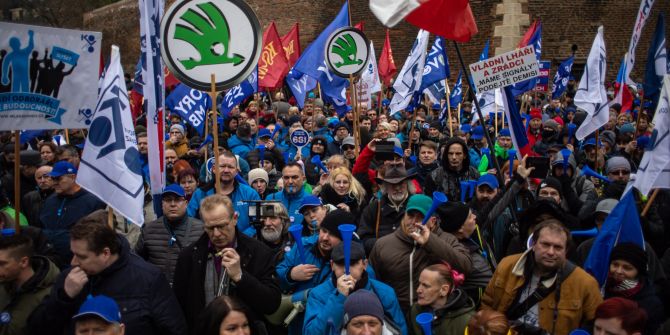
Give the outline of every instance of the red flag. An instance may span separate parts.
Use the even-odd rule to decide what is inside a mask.
[[[614,85],[617,94],[615,97],[615,101],[618,101],[620,94],[621,108],[621,113],[625,113],[632,112],[633,108],[633,97],[625,83],[620,83],[616,82]]]
[[[164,75],[165,87],[167,88],[171,88],[175,86],[181,82],[171,73],[167,67],[164,67]]]
[[[274,21],[273,20],[264,33],[263,38],[263,47],[261,56],[258,63],[258,83],[259,87],[268,88],[274,88],[282,85],[282,80],[289,70],[289,65],[287,60],[283,51],[281,40],[277,31]]]
[[[537,20],[536,19],[528,29],[519,43],[517,47],[520,48],[528,46],[529,41],[532,37],[536,30],[537,30],[539,21]]]
[[[382,50],[378,64],[379,73],[382,78],[384,85],[389,86],[392,78],[397,72],[397,68],[394,62],[390,42],[389,31],[387,28],[385,42]]]
[[[300,56],[299,26],[299,23],[296,22],[290,31],[280,39],[287,59],[290,67],[291,67],[296,63]]]
[[[478,30],[470,7],[469,0],[427,0],[405,17],[406,21],[418,27],[448,39],[460,42],[468,42]]]
[[[355,25],[354,24],[354,28],[361,30],[359,31],[364,31],[364,24],[365,22],[363,21],[361,21]]]
[[[135,90],[133,89],[130,93],[130,99],[129,99],[132,117],[133,119],[133,123],[136,123],[135,122],[142,113],[143,103],[143,96]]]

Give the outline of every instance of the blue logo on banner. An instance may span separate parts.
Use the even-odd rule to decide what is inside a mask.
[[[291,133],[290,140],[293,145],[299,148],[301,148],[305,146],[309,143],[310,138],[309,134],[306,130],[302,129],[296,129]]]

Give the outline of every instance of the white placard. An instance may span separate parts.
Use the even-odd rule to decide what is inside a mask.
[[[512,51],[474,63],[469,65],[473,80],[478,92],[484,92],[493,90],[518,83],[540,75],[539,65],[535,56],[534,47],[531,45],[526,47]]]

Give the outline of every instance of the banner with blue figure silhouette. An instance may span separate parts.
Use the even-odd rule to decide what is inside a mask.
[[[89,128],[93,116],[98,94],[98,78],[100,62],[101,33],[0,22],[0,130],[84,128]]]

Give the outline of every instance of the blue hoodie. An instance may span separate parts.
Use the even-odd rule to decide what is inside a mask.
[[[228,139],[228,146],[233,153],[245,159],[250,151],[254,150],[255,146],[255,142],[252,138],[248,140],[240,138],[236,135],[234,135]]]
[[[285,190],[279,191],[269,195],[265,200],[272,200],[281,201],[285,208],[287,209],[291,224],[302,224],[303,219],[303,215],[299,211],[303,198],[310,195],[309,193],[305,191],[305,185],[303,185],[302,190],[294,194],[288,194]]]

